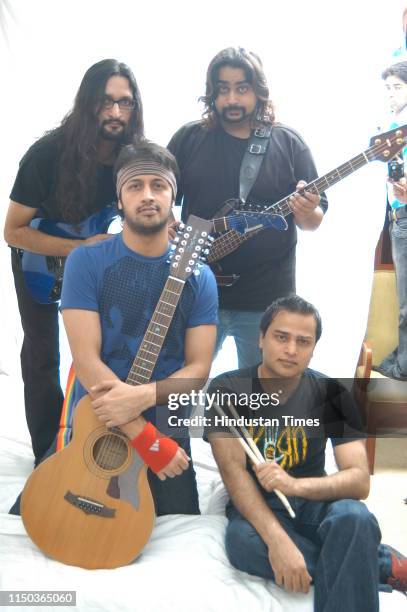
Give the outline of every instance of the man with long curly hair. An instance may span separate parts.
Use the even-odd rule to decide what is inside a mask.
[[[276,122],[267,82],[260,59],[253,53],[241,48],[227,48],[218,53],[210,63],[207,74],[205,95],[201,99],[205,106],[202,120],[184,125],[173,137],[168,146],[177,159],[181,173],[177,202],[182,204],[182,218],[192,214],[211,219],[226,200],[238,197],[242,181],[239,177],[246,149],[251,145],[250,138],[255,130],[271,126],[271,133],[258,176],[249,194],[248,201],[273,204],[318,176],[310,151],[301,136],[292,129]],[[259,362],[261,358],[258,348],[258,327],[262,312],[274,299],[295,292],[295,268],[296,226],[306,230],[315,230],[320,224],[327,206],[326,196],[303,191],[291,199],[290,206],[293,214],[287,217],[287,231],[270,230],[258,232],[221,260],[222,271],[233,279],[230,286],[219,287],[220,306],[217,345],[218,351],[227,336],[234,336],[237,348],[239,367],[247,367]]]
[[[22,252],[27,251],[53,257],[65,257],[79,244],[96,242],[109,237],[104,233],[81,239],[71,239],[48,234],[30,225],[33,219],[39,218],[76,225],[116,201],[113,165],[122,144],[130,142],[135,135],[143,136],[143,116],[140,94],[134,75],[128,66],[113,59],[105,59],[91,66],[84,75],[72,109],[57,128],[48,132],[30,147],[22,159],[11,193],[11,199],[5,225],[4,236],[12,251],[12,265],[18,302],[24,334],[21,359],[26,414],[36,465],[51,445],[57,432],[63,399],[59,378],[59,348],[58,307],[56,303],[45,304],[35,301],[25,285],[21,262]]]

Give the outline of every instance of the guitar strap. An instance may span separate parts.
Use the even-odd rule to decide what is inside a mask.
[[[74,386],[76,379],[73,363],[72,363],[69,371],[65,393],[65,398],[63,404],[58,432],[56,440],[56,445],[55,450],[56,452],[65,448],[70,441],[72,429],[72,421],[74,405]]]
[[[272,128],[271,124],[267,124],[252,130],[251,135],[249,139],[247,148],[243,157],[240,169],[239,184],[239,199],[244,205],[248,196],[258,176],[262,164],[269,146]]]

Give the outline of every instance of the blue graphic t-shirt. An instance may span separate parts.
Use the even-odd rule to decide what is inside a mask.
[[[125,246],[121,232],[110,239],[95,244],[76,248],[69,256],[66,262],[60,309],[81,309],[99,312],[102,334],[101,360],[121,379],[125,380],[156,307],[169,274],[168,252],[158,257],[143,257]],[[185,336],[187,328],[217,323],[217,291],[215,278],[208,266],[202,266],[199,276],[193,275],[187,279],[152,376],[152,380],[161,380],[183,367]],[[75,391],[75,403],[87,392],[77,380]]]

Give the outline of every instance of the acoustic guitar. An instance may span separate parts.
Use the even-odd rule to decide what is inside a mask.
[[[71,442],[62,450],[47,459],[36,468],[26,482],[21,499],[21,516],[28,534],[33,541],[46,555],[66,564],[78,566],[88,569],[114,568],[128,564],[138,556],[148,541],[154,525],[154,504],[147,478],[147,468],[119,428],[107,428],[95,417],[90,397],[86,395],[79,402],[74,413]],[[213,223],[191,215],[183,229],[177,247],[173,247],[169,275],[157,305],[126,380],[127,384],[136,385],[149,382],[187,278],[193,273],[199,273],[201,255],[208,252],[208,235]]]
[[[224,275],[220,261],[225,257],[240,247],[243,243],[252,238],[264,229],[271,228],[281,231],[286,230],[288,226],[286,219],[292,212],[290,204],[290,197],[298,192],[293,192],[281,200],[271,205],[264,204],[260,205],[256,203],[251,204],[255,211],[270,214],[267,222],[249,232],[242,233],[232,229],[216,238],[212,245],[207,260],[214,272],[219,286],[231,286],[239,279],[239,275],[235,274]],[[330,187],[338,183],[369,162],[376,160],[387,162],[399,152],[407,144],[407,124],[371,138],[369,148],[322,176],[308,183],[301,191],[308,191],[314,194],[319,195]],[[216,216],[229,215],[233,210],[233,214],[250,212],[250,201],[249,206],[241,204],[238,199],[231,199],[224,203],[221,208],[217,211]]]

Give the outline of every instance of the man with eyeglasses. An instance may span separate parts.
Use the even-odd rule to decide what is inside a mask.
[[[5,225],[4,236],[12,251],[12,267],[24,337],[21,355],[21,363],[24,391],[26,416],[36,464],[52,444],[58,429],[63,399],[59,378],[58,303],[38,303],[27,289],[22,269],[21,258],[24,251],[55,257],[65,257],[79,244],[90,244],[109,238],[104,229],[95,235],[83,235],[79,240],[48,234],[31,225],[37,217],[52,222],[64,222],[76,227],[86,220],[116,203],[116,193],[113,175],[113,166],[122,144],[131,142],[135,136],[143,136],[143,118],[140,94],[134,75],[128,66],[113,59],[105,59],[91,66],[84,75],[72,109],[57,128],[47,133],[30,147],[21,160],[10,198],[10,203]]]

